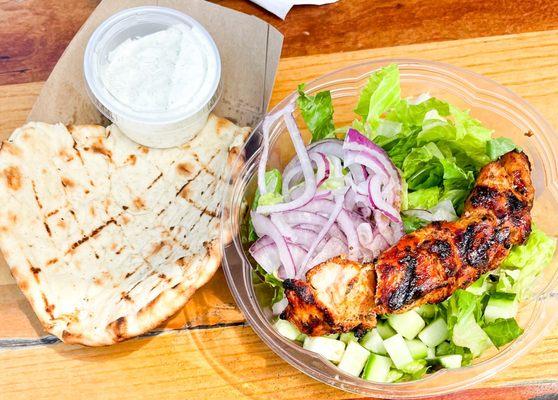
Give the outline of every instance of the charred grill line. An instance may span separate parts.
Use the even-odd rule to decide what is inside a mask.
[[[289,303],[281,317],[290,320],[304,333],[312,335],[335,333],[375,326],[375,314],[400,313],[425,303],[438,303],[449,297],[455,290],[466,287],[479,278],[481,274],[496,268],[508,254],[512,245],[522,244],[530,234],[531,226],[530,212],[535,194],[530,175],[530,166],[527,156],[514,150],[482,168],[472,191],[466,202],[463,215],[456,222],[435,222],[401,238],[399,242],[383,252],[372,264],[362,264],[336,257],[313,268],[306,274],[306,282],[291,279],[284,282],[284,287]],[[369,270],[375,278],[372,282],[361,278]],[[359,279],[354,278],[355,269],[359,270]],[[324,274],[330,273],[324,282]]]

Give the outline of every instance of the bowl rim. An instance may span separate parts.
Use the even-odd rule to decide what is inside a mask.
[[[306,365],[279,346],[275,346],[274,341],[266,335],[255,316],[247,312],[234,284],[234,280],[226,255],[228,239],[224,232],[232,232],[232,241],[238,253],[238,237],[231,223],[233,216],[229,202],[233,200],[231,193],[238,183],[236,178],[230,173],[227,180],[231,185],[232,190],[225,193],[221,206],[224,217],[221,222],[221,234],[223,250],[223,268],[228,285],[236,302],[252,328],[264,343],[274,352],[296,369],[321,382],[349,392],[371,395],[383,398],[396,396],[402,398],[420,398],[436,395],[442,395],[464,389],[489,378],[510,365],[539,342],[558,319],[558,314],[551,315],[545,329],[539,330],[531,340],[519,347],[514,347],[511,353],[512,345],[521,342],[522,336],[489,358],[472,365],[453,370],[444,369],[427,375],[419,380],[399,383],[377,383],[359,380],[363,383],[372,384],[373,388],[367,388],[339,381],[338,376],[329,376],[313,369],[309,370]],[[555,130],[550,124],[533,106],[509,89],[490,78],[464,68],[441,62],[409,58],[379,58],[351,64],[320,76],[308,82],[306,88],[318,91],[321,83],[338,74],[367,66],[372,67],[360,76],[353,76],[348,80],[355,81],[369,75],[379,67],[394,63],[407,68],[416,67],[440,73],[444,76],[455,78],[473,91],[473,98],[477,98],[476,94],[488,93],[502,101],[513,104],[531,118],[541,131],[550,134],[555,134]],[[479,369],[479,373],[469,377],[464,381],[447,385],[434,389],[430,392],[424,388],[418,389],[412,387],[419,383],[431,383],[444,375],[451,375],[459,371],[474,371]],[[554,289],[558,286],[558,271],[538,296],[527,302],[535,302],[536,307],[544,309],[548,307],[543,300],[558,294]],[[297,92],[293,91],[273,107],[266,115],[282,109],[296,98]],[[241,159],[242,155],[237,159],[243,169],[253,164],[262,152],[259,146],[247,160]],[[558,194],[558,181],[555,171],[551,171],[550,189]],[[472,80],[482,81],[500,92],[498,93],[477,87]],[[246,140],[245,144],[258,135],[261,125],[261,120]],[[297,346],[301,352],[309,352],[277,335],[275,336],[290,346]],[[278,135],[272,131],[270,143],[273,144]],[[242,251],[243,264],[249,264]],[[250,287],[252,295],[254,287]],[[344,375],[340,370],[338,375]],[[414,389],[415,393],[408,391]]]

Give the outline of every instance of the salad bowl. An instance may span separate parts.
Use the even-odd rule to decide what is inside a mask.
[[[245,239],[246,214],[255,194],[258,164],[262,151],[262,128],[261,123],[249,137],[230,177],[232,185],[223,202],[222,241],[227,244],[228,234],[232,232],[232,241],[224,247],[224,270],[227,281],[236,301],[252,328],[271,349],[291,365],[315,379],[346,391],[384,398],[417,398],[444,394],[462,389],[487,379],[513,363],[541,340],[558,318],[558,262],[556,255],[534,282],[529,299],[520,304],[517,320],[525,332],[508,345],[486,352],[467,367],[440,370],[413,381],[393,383],[380,383],[368,381],[345,373],[320,355],[309,351],[280,335],[272,324],[274,314],[269,303],[269,297],[254,278],[254,269]],[[354,109],[361,91],[374,71],[391,64],[399,65],[402,98],[415,97],[425,93],[445,101],[461,109],[470,110],[470,115],[495,132],[493,137],[508,137],[529,156],[536,194],[532,216],[537,227],[551,236],[558,234],[556,220],[548,217],[558,212],[558,167],[554,148],[558,148],[558,140],[553,129],[545,119],[525,101],[494,81],[469,71],[445,64],[420,60],[400,59],[386,59],[370,61],[335,71],[308,83],[304,89],[308,96],[329,89],[333,102],[335,127],[350,126],[355,118]],[[270,146],[268,167],[281,169],[296,155],[283,120],[275,120],[270,127]],[[297,100],[298,93],[294,91],[269,112],[273,115]],[[293,114],[299,126],[304,127],[304,121],[298,109]],[[310,132],[301,128],[306,143],[310,142]]]

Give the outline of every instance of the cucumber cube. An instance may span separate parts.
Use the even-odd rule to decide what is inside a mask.
[[[518,310],[518,303],[516,300],[516,295],[511,293],[496,292],[490,296],[485,311],[484,316],[486,321],[489,322],[495,321],[497,319],[501,318],[506,319],[511,318],[515,318]]]
[[[376,328],[382,339],[386,339],[396,334],[396,333],[393,329],[387,322],[383,321],[378,321]]]
[[[389,374],[392,363],[390,358],[372,353],[369,357],[364,369],[362,377],[367,380],[377,382],[386,382]]]
[[[412,310],[405,313],[399,314],[392,314],[388,316],[388,320],[390,325],[400,334],[405,338],[409,340],[414,339],[417,335],[424,327],[425,323],[421,316],[415,311]]]
[[[455,355],[447,355],[439,357],[439,360],[442,366],[446,368],[451,369],[460,368],[462,363],[462,356],[457,354],[458,355],[454,354]]]
[[[415,310],[421,317],[426,319],[430,319],[434,318],[435,315],[437,310],[437,306],[433,304],[423,304],[423,305],[415,309]]]
[[[321,355],[327,359],[335,363],[340,362],[344,352],[345,346],[343,342],[333,339],[325,337],[314,337],[308,336],[304,341],[303,348]]]
[[[301,334],[297,327],[292,324],[286,320],[278,319],[274,324],[275,329],[283,336],[288,339],[292,340],[296,340],[299,335]]]
[[[388,374],[386,380],[386,382],[391,383],[396,381],[401,378],[404,374],[403,372],[396,369],[391,369]]]
[[[447,339],[449,338],[449,334],[446,322],[442,318],[438,318],[430,324],[423,329],[418,335],[419,339],[425,344],[430,347],[435,347]]]
[[[346,344],[347,344],[352,341],[354,342],[358,342],[358,338],[355,336],[354,332],[349,332],[347,333],[343,333],[340,335],[339,340],[340,340]]]
[[[384,341],[384,345],[387,352],[391,358],[396,368],[400,369],[410,363],[413,362],[413,358],[407,345],[402,335],[401,334],[397,334],[385,340]]]
[[[405,341],[414,360],[425,359],[428,354],[428,350],[427,352],[428,347],[422,341],[417,339],[412,339],[414,340],[407,340]]]
[[[302,333],[297,336],[296,341],[302,342],[306,339],[307,335]]]
[[[334,334],[323,335],[323,337],[333,339],[338,339],[340,335],[338,334],[340,333],[332,333]]]
[[[367,332],[361,340],[360,343],[363,347],[369,350],[374,353],[382,355],[387,355],[387,353],[383,343],[383,339],[377,329],[372,329],[371,331]]]
[[[426,360],[432,360],[436,358],[436,353],[435,348],[429,347],[427,347],[427,355]]]
[[[349,341],[349,342],[338,365],[339,368],[344,371],[351,375],[355,376],[359,376],[363,369],[368,359],[370,352],[363,347],[355,341]]]

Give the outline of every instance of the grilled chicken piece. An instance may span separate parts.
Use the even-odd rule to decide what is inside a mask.
[[[296,325],[304,333],[315,336],[331,333],[346,332],[356,328],[369,329],[376,325],[374,306],[375,275],[372,264],[363,264],[348,260],[342,257],[335,257],[311,269],[306,275],[306,282],[292,279],[288,279],[283,282],[289,304],[281,315],[282,319],[287,319]]]
[[[455,222],[436,222],[403,237],[398,243],[381,254],[375,265],[377,279],[376,296],[376,312],[380,314],[402,312],[425,303],[437,303],[443,301],[459,288],[465,288],[487,271],[497,268],[503,259],[507,256],[512,245],[522,244],[530,234],[531,226],[530,212],[534,197],[534,189],[531,181],[529,160],[524,153],[512,151],[481,169],[474,188],[466,202],[463,216]]]
[[[357,327],[369,328],[375,324],[375,314],[400,313],[425,303],[437,303],[443,301],[459,288],[465,288],[479,278],[481,274],[496,268],[507,255],[512,245],[522,244],[530,234],[531,226],[530,212],[534,197],[534,189],[531,181],[529,160],[524,153],[512,151],[481,169],[474,188],[466,202],[463,216],[455,222],[435,222],[401,238],[399,242],[381,254],[374,264],[361,264],[336,258],[314,267],[307,273],[307,282],[286,279],[284,284],[289,304],[282,317],[292,322],[304,333],[315,335],[348,331]],[[358,274],[354,271],[364,271],[371,276],[364,281],[354,278]]]

